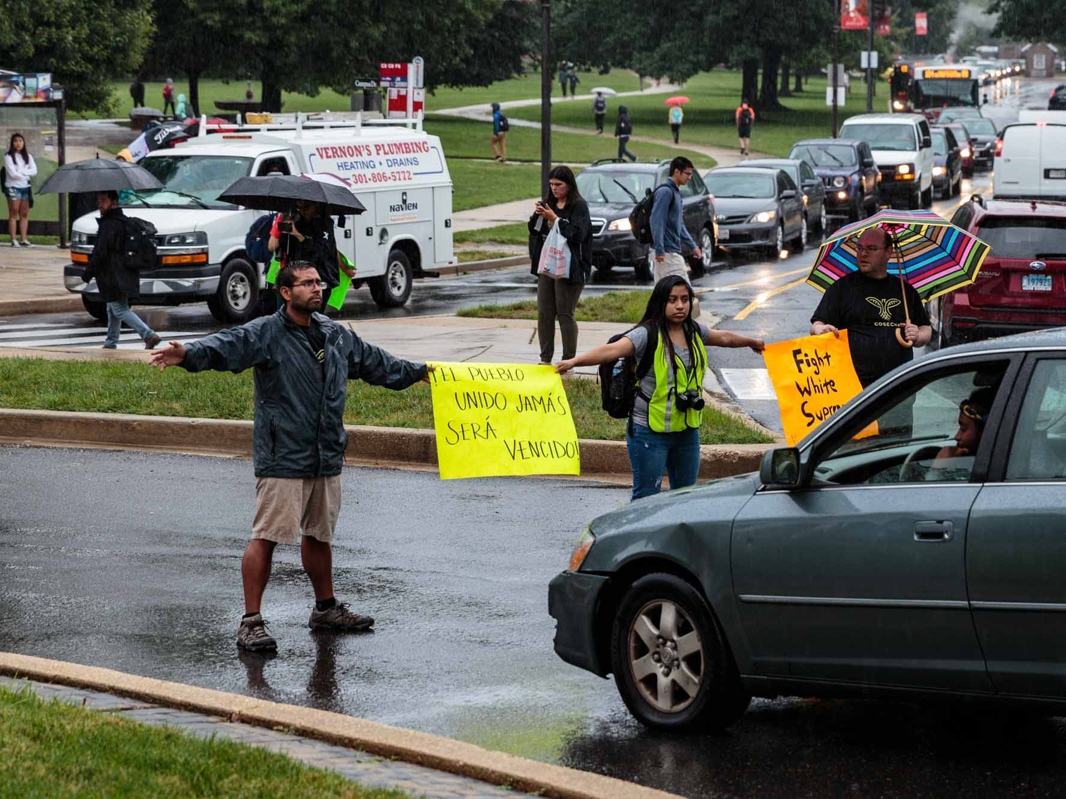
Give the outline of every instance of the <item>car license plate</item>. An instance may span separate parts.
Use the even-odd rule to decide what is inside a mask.
[[[1049,275],[1024,275],[1022,278],[1022,289],[1025,291],[1052,291],[1052,277]]]
[[[720,227],[719,230],[718,237],[720,241],[725,241],[730,239],[730,233],[729,229]]]
[[[1048,179],[1066,179],[1066,169],[1049,169],[1047,174]]]

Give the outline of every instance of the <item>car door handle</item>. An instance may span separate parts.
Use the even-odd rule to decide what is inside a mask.
[[[914,523],[914,540],[922,542],[929,542],[950,541],[953,536],[953,523],[950,521],[920,521]]]

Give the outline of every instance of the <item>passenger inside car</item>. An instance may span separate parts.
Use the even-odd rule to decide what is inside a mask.
[[[991,387],[978,388],[959,404],[958,429],[954,436],[955,444],[944,447],[936,454],[924,478],[930,481],[968,480],[995,394],[995,389]]]

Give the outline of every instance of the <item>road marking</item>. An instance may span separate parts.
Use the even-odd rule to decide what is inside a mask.
[[[802,268],[772,275],[768,275],[754,279],[724,286],[716,287],[699,288],[695,289],[695,293],[699,294],[723,291],[731,291],[738,288],[772,282],[776,279],[793,276],[793,275],[810,272],[808,267]]]
[[[776,401],[777,398],[771,381],[765,368],[721,368],[720,372],[724,383],[734,396],[739,400],[769,400]]]
[[[770,291],[762,293],[737,314],[733,319],[739,321],[745,318],[764,304],[770,299],[777,295],[806,282],[806,276],[793,281],[789,282]],[[805,268],[803,271],[808,272]]]
[[[0,333],[0,347],[32,347],[37,348],[60,347],[76,347],[85,348],[102,346],[106,338],[106,329],[99,327],[89,328],[42,323],[38,325],[29,325],[7,326],[8,328],[19,327],[22,331]],[[159,335],[165,340],[195,340],[211,334],[207,331],[200,332],[186,331],[160,331]],[[136,333],[125,328],[119,336],[120,348],[143,347],[143,342]]]

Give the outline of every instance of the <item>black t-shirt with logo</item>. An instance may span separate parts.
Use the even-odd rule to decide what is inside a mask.
[[[324,331],[312,320],[311,324],[305,327],[301,327],[318,362],[324,368],[325,353],[324,349],[326,338]]]
[[[900,346],[894,332],[906,319],[899,276],[890,273],[882,279],[869,277],[856,270],[835,282],[825,293],[811,318],[811,322],[820,321],[848,331],[849,346],[857,375],[864,388],[894,368],[911,360],[913,356],[912,348]],[[918,293],[909,283],[904,283],[911,323],[920,326],[931,325],[927,312]]]

